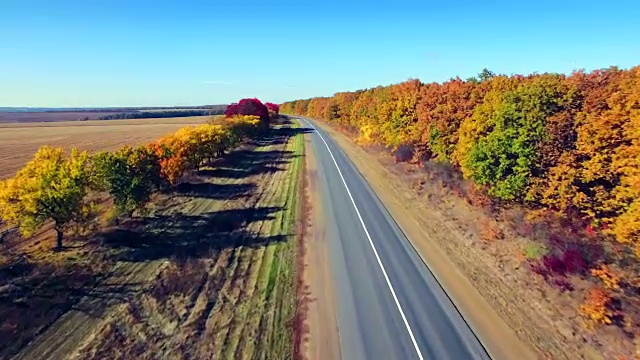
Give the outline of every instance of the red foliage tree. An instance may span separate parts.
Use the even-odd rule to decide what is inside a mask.
[[[228,105],[225,112],[225,116],[228,118],[232,117],[239,114],[239,104],[237,103],[233,103],[229,105]]]
[[[227,106],[227,111],[225,111],[225,116],[228,118],[238,115],[249,115],[256,116],[260,118],[260,129],[266,130],[269,126],[269,109],[259,100],[255,98],[250,99],[243,99],[236,103]]]
[[[241,100],[237,103],[233,103],[227,107],[225,114],[226,117],[231,117],[237,115],[249,115],[258,116],[263,123],[268,124],[269,120],[269,111],[267,107],[260,100],[256,98],[246,98]]]
[[[279,115],[279,106],[280,105],[268,102],[264,104],[266,106],[268,110],[273,112],[277,115]]]

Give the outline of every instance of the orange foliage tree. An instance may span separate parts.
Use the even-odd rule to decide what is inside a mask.
[[[417,141],[417,150],[422,154],[435,157],[439,161],[450,162],[452,154],[458,141],[459,128],[462,121],[472,115],[474,107],[482,100],[483,94],[479,91],[480,87],[474,82],[466,82],[456,78],[442,84],[434,83],[424,85],[421,89],[422,93],[417,108],[418,121],[414,125],[412,130],[413,136]]]

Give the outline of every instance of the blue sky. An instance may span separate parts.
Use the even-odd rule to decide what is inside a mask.
[[[476,74],[484,67],[498,73],[569,72],[580,67],[588,70],[616,65],[625,68],[640,64],[640,2],[636,1],[505,1],[344,1],[187,1],[64,1],[0,0],[0,106],[161,106],[229,103],[244,97],[257,97],[265,101],[279,102],[399,82],[413,77],[425,82],[442,81],[455,76],[467,77]]]

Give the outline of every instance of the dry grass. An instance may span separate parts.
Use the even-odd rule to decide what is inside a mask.
[[[14,124],[0,124],[0,179],[8,178],[14,175],[24,164],[30,160],[39,147],[46,145],[69,148],[74,147],[89,151],[108,150],[113,150],[125,145],[134,145],[147,143],[187,125],[203,123],[211,119],[211,116],[153,119],[117,120],[104,120],[77,122],[63,122]]]

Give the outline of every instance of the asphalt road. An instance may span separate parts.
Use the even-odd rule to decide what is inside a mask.
[[[315,151],[326,230],[330,241],[328,245],[331,261],[341,351],[343,360],[372,359],[490,359],[488,354],[403,233],[363,177],[341,149],[327,133],[316,127],[310,119],[298,117],[303,126],[312,129],[310,151]]]

